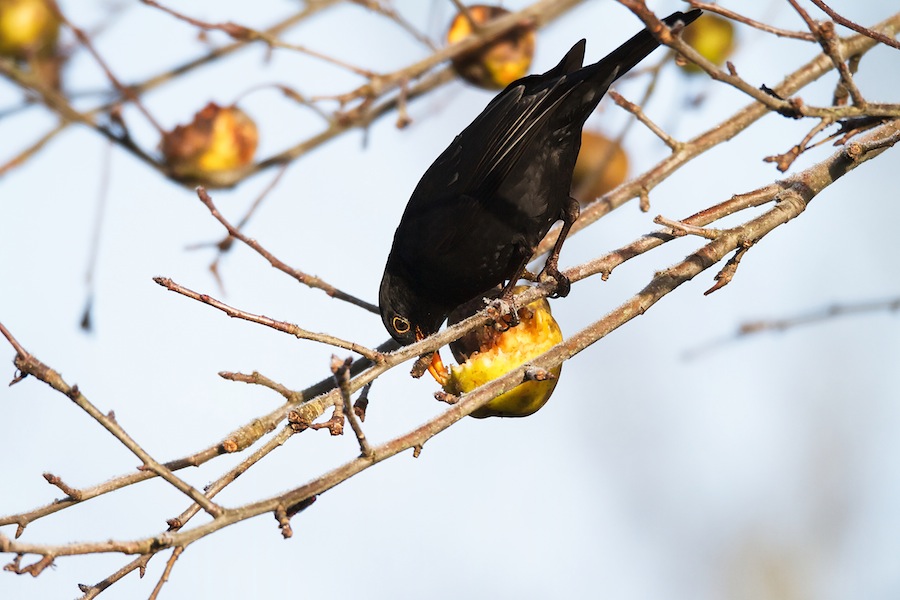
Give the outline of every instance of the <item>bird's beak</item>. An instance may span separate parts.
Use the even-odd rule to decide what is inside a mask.
[[[428,370],[437,383],[439,383],[442,387],[446,385],[449,380],[449,373],[442,361],[439,351],[435,351],[432,356],[432,360]]]
[[[445,386],[449,380],[449,373],[442,361],[439,351],[433,351],[431,362],[427,370],[439,385]],[[417,326],[416,331],[416,338],[418,342],[426,337]]]

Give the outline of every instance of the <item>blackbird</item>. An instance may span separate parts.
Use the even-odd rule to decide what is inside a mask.
[[[437,331],[451,310],[505,282],[503,297],[508,297],[541,240],[558,219],[564,223],[541,274],[555,278],[557,296],[566,296],[571,285],[557,268],[560,249],[579,211],[577,202],[569,196],[574,165],[579,151],[583,125],[613,81],[625,74],[660,44],[646,28],[597,63],[583,67],[585,39],[578,41],[556,66],[543,74],[527,76],[511,83],[460,133],[424,174],[412,195],[397,228],[380,287],[379,302],[383,323],[392,337],[405,346]],[[685,13],[677,12],[664,19],[667,26],[692,23],[701,13],[699,9]]]

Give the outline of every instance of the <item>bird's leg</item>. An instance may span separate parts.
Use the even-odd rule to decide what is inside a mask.
[[[513,290],[518,279],[511,279],[504,287],[499,295],[494,299],[498,301],[510,303],[512,302]]]
[[[518,311],[512,298],[514,289],[519,279],[523,278],[526,274],[534,276],[527,271],[527,266],[532,254],[531,250],[523,244],[517,244],[516,253],[520,263],[518,267],[495,301],[499,305],[497,308],[500,318],[495,320],[497,325],[501,324],[506,326],[504,330],[519,324]]]
[[[574,199],[569,197],[560,214],[563,224],[553,249],[547,259],[544,267],[540,274],[540,277],[547,275],[555,279],[557,286],[551,297],[564,297],[568,295],[571,285],[569,279],[558,270],[558,260],[562,246],[572,226],[577,219],[580,213],[579,203]]]
[[[503,288],[498,298],[505,301],[511,301],[513,290],[519,280],[525,277],[526,273],[531,276],[527,279],[533,280],[534,275],[527,271],[527,265],[532,255],[532,250],[523,243],[517,243],[516,245],[514,258],[518,259],[519,264],[514,273]]]

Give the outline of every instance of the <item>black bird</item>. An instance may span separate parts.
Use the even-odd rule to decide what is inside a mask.
[[[507,294],[522,275],[537,246],[555,222],[562,219],[563,228],[542,272],[557,280],[556,296],[566,296],[570,282],[558,271],[557,262],[562,244],[579,211],[577,202],[569,196],[573,169],[580,148],[582,127],[613,81],[625,74],[660,44],[648,30],[643,30],[597,63],[582,68],[586,40],[578,41],[557,65],[544,74],[527,76],[516,81],[499,93],[467,128],[463,130],[428,169],[413,192],[395,234],[380,289],[379,302],[382,319],[391,336],[405,346],[437,331],[451,310],[505,282]],[[699,9],[685,13],[677,12],[664,19],[665,25],[689,24],[701,14]]]

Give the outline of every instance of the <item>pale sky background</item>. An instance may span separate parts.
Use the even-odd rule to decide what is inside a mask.
[[[187,548],[164,589],[162,598],[441,598],[790,599],[897,598],[900,593],[900,404],[897,391],[900,327],[895,313],[870,314],[723,343],[689,359],[689,352],[730,337],[745,320],[794,316],[831,305],[897,297],[896,148],[826,189],[803,216],[774,232],[746,255],[732,284],[705,298],[717,269],[708,270],[635,320],[568,362],[551,403],[529,419],[466,419],[429,442],[418,460],[404,452],[337,487],[292,521],[295,536],[285,542],[270,515],[227,528]],[[0,319],[25,346],[81,390],[159,460],[175,459],[209,445],[282,401],[264,388],[223,381],[217,371],[257,371],[298,390],[326,376],[332,349],[237,320],[156,286],[150,278],[160,274],[250,311],[374,346],[387,338],[379,318],[296,283],[239,245],[222,261],[223,294],[207,270],[213,252],[184,250],[189,244],[221,239],[222,231],[191,191],[167,181],[119,149],[112,151],[112,180],[98,264],[93,334],[77,328],[85,297],[84,279],[106,144],[92,131],[72,126],[37,157],[0,180]],[[368,130],[344,134],[293,165],[246,230],[283,260],[373,303],[394,229],[419,175],[492,96],[456,82],[411,105],[412,127],[398,131],[389,115]],[[0,514],[19,513],[62,496],[40,476],[47,470],[80,488],[135,469],[137,459],[72,403],[40,382],[29,380],[0,391]],[[560,265],[578,265],[654,229],[655,214],[676,218],[771,182],[781,175],[761,158],[792,147],[813,124],[770,115],[755,127],[683,169],[652,193],[649,214],[631,203],[569,240]],[[255,46],[146,95],[146,105],[166,128],[185,122],[210,99],[226,104],[260,83],[281,82],[308,94],[342,93],[360,83],[357,77],[283,50],[267,63],[263,46]],[[47,543],[147,537],[189,504],[173,487],[152,480],[32,523],[22,540]],[[138,81],[204,52],[195,30],[135,1],[97,39],[98,48],[124,82]],[[287,39],[380,71],[392,71],[424,56],[427,50],[398,28],[354,6],[342,6],[291,30]],[[215,499],[230,507],[293,488],[357,455],[353,435],[332,439],[323,430],[296,436]],[[655,271],[679,261],[700,243],[688,238],[625,264],[606,282],[590,278],[552,306],[563,331],[571,335],[641,290]],[[686,79],[669,66],[647,113],[684,140],[748,104],[746,96],[702,78]],[[639,21],[618,3],[594,0],[541,31],[533,70],[549,69],[577,39],[588,38],[587,60],[597,60],[640,28]],[[373,387],[365,432],[375,444],[407,431],[440,411],[433,380],[410,380],[406,366],[392,370]],[[97,583],[130,559],[112,556],[62,559],[36,579],[0,572],[0,598],[76,598],[78,582]],[[816,54],[815,46],[744,30],[733,63],[748,82],[772,85]],[[261,124],[261,157],[278,151],[322,127],[316,116],[269,90],[251,93],[239,104]],[[296,2],[232,2],[182,2],[182,9],[199,18],[265,27],[297,8]],[[897,50],[880,48],[864,57],[857,82],[872,101],[900,101]],[[39,107],[0,120],[0,157],[7,159],[54,123]],[[438,36],[453,12],[449,1],[407,1],[394,4],[414,24]],[[267,172],[230,191],[212,193],[221,210],[236,220],[274,174]],[[169,553],[153,559],[143,581],[132,573],[100,597],[139,598],[150,594]],[[662,143],[638,126],[627,142],[635,176],[665,155]],[[72,90],[102,89],[106,81],[85,52],[78,52],[65,76]],[[861,23],[874,24],[897,9],[896,3],[836,1],[830,4]],[[804,25],[785,1],[753,3],[754,16],[796,30]],[[70,18],[88,29],[103,22],[106,2],[61,2]],[[178,474],[200,488],[245,457],[242,453]],[[827,104],[837,77],[832,73],[800,94],[808,103]],[[154,130],[130,107],[125,115],[144,148],[156,147]],[[622,111],[608,104],[590,123],[613,134],[624,121]],[[0,342],[0,378],[13,379],[12,349]],[[0,110],[17,104],[18,91],[0,81]],[[797,161],[793,173],[834,151],[826,146]],[[623,82],[615,87],[633,101],[642,93],[639,82]],[[661,15],[684,7],[683,2],[652,2]],[[706,94],[700,110],[685,108],[685,96]]]

